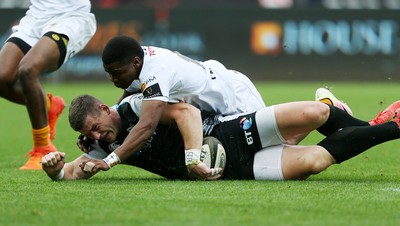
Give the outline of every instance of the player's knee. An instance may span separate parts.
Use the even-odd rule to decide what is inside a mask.
[[[333,160],[329,153],[322,149],[322,148],[318,148],[308,153],[304,156],[304,160],[306,165],[309,170],[310,174],[317,174],[326,169],[331,165],[333,164]]]
[[[18,78],[20,81],[22,86],[29,86],[36,78],[37,80],[35,73],[35,69],[32,65],[24,64],[26,65],[21,65],[18,70]]]
[[[303,114],[307,121],[312,122],[324,122],[328,119],[330,110],[329,111],[329,107],[325,104],[318,102],[310,102],[310,105],[306,108],[304,108]]]

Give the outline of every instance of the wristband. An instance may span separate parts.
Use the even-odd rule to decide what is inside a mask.
[[[55,181],[62,180],[64,176],[64,169],[62,169],[57,175],[54,179]]]
[[[193,165],[198,165],[196,164],[200,163],[200,156],[201,150],[199,149],[188,149],[190,150],[185,150],[185,162],[186,166]]]
[[[111,168],[116,165],[120,163],[121,163],[121,162],[118,156],[113,152],[110,154],[105,158],[103,160],[109,167],[110,168]]]

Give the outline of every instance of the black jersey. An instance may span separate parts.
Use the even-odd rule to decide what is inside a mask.
[[[179,179],[184,180],[188,179],[184,156],[184,142],[176,125],[165,125],[159,124],[154,133],[141,149],[135,153],[125,161],[122,163],[136,166],[169,179]],[[118,106],[117,110],[121,118],[122,125],[121,130],[118,135],[115,142],[110,144],[101,140],[99,143],[102,149],[109,153],[115,150],[119,146],[121,145],[131,130],[137,123],[139,119],[130,106],[130,104],[126,102]]]
[[[237,118],[217,124],[213,129],[210,135],[215,137],[220,140],[225,149],[227,160],[225,169],[221,179],[254,179],[253,169],[254,155],[256,151],[261,149],[261,146],[256,126],[254,114],[244,115]],[[184,157],[184,142],[177,125],[167,125],[159,124],[156,129],[153,135],[140,150],[135,153],[123,163],[139,167],[151,172],[162,176],[168,179],[177,179],[188,180],[187,170]],[[109,153],[113,151],[121,145],[131,130],[137,123],[139,119],[132,109],[129,103],[120,104],[117,110],[121,118],[122,122],[121,130],[115,142],[110,144],[103,141],[98,142],[102,149]]]

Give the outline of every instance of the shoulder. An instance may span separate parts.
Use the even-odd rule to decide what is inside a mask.
[[[123,99],[119,105],[114,107],[116,108],[119,106],[120,106],[125,103],[128,103],[129,105],[132,109],[134,113],[138,116],[140,116],[140,112],[142,104],[143,99],[143,95],[140,93],[136,93],[138,94],[133,94]]]

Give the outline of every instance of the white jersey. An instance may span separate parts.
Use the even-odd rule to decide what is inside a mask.
[[[224,115],[255,111],[265,106],[261,96],[247,77],[240,73],[226,69],[224,65],[214,60],[210,60],[202,62],[191,59],[176,52],[157,47],[143,46],[144,53],[143,66],[139,76],[139,82],[135,81],[126,90],[132,92],[138,89],[142,90],[144,96],[144,100],[157,100],[174,103],[179,102],[185,102],[191,104],[204,112]],[[247,101],[242,101],[244,97]]]
[[[216,115],[203,118],[203,132],[206,136],[210,135],[211,131],[213,130],[214,126],[224,121],[226,121],[237,118],[237,117],[242,114],[235,114],[237,115],[224,116],[220,115]],[[116,110],[117,110],[119,105],[121,105],[127,102],[130,106],[135,114],[139,117],[140,117],[141,108],[144,98],[142,93],[136,93],[134,94],[124,98],[120,103],[110,107]]]
[[[91,9],[91,5],[90,0],[31,0],[31,4],[28,11],[27,10],[27,14],[31,14],[35,17],[40,18],[57,15],[62,14],[66,12],[84,12],[89,13]]]
[[[128,102],[134,113],[139,117],[140,117],[140,112],[143,99],[143,95],[140,93],[138,94],[134,94],[124,98],[119,104],[112,106],[113,109],[117,110],[118,106],[124,103]]]

